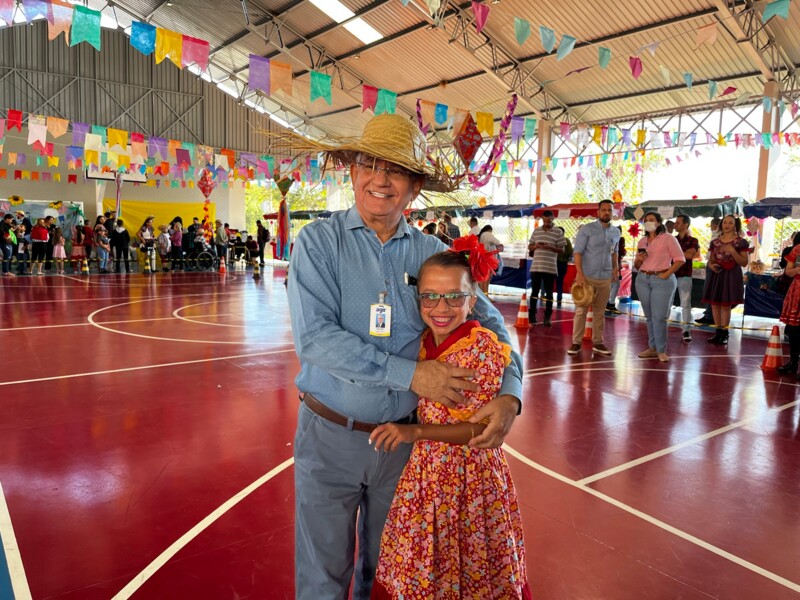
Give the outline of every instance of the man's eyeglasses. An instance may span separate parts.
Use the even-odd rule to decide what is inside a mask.
[[[448,306],[455,308],[458,308],[464,306],[467,297],[475,296],[474,294],[465,292],[453,292],[444,294],[434,293],[428,293],[418,294],[417,297],[424,308],[434,308],[438,306],[441,299],[444,298]]]
[[[394,180],[405,180],[411,176],[411,172],[405,169],[395,166],[385,167],[381,167],[374,163],[358,162],[357,166],[364,175],[373,176],[378,174],[381,172],[385,172],[388,178]]]

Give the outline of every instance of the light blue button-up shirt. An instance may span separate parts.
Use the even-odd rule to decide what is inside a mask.
[[[448,248],[434,236],[425,235],[401,221],[395,235],[384,243],[365,225],[356,208],[334,213],[329,219],[308,224],[296,239],[292,255],[288,288],[293,335],[301,367],[295,383],[302,392],[309,392],[334,411],[358,421],[376,423],[400,420],[416,408],[417,396],[409,389],[416,366],[421,334],[426,326],[420,317],[416,287],[404,284],[404,273],[416,277],[423,261],[431,255]],[[379,293],[387,291],[386,301],[392,308],[391,336],[386,337],[369,336],[370,305],[379,302]],[[479,295],[473,317],[498,335],[500,341],[511,344],[500,314],[484,296]],[[521,398],[521,357],[512,351],[512,363],[506,368],[500,393]]]
[[[612,225],[605,227],[599,219],[581,227],[576,237],[574,245],[574,253],[582,255],[582,269],[585,276],[592,279],[605,280],[612,278],[612,255],[617,252],[619,241],[621,236],[618,228]]]

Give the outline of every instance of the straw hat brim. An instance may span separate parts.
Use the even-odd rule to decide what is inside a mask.
[[[587,282],[583,284],[573,283],[570,291],[575,305],[581,307],[588,306],[593,300],[595,293],[595,289],[593,285]]]

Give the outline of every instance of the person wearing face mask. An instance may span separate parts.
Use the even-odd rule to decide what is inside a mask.
[[[657,358],[662,362],[667,362],[669,358],[666,352],[667,338],[667,320],[677,286],[677,281],[674,274],[684,263],[686,259],[677,240],[666,232],[661,215],[656,212],[647,212],[644,217],[644,229],[647,234],[639,240],[634,265],[639,272],[636,282],[637,293],[647,320],[648,340],[648,348],[639,354],[640,358]]]

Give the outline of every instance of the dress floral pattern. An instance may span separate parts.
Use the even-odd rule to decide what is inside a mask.
[[[784,300],[780,317],[780,321],[788,325],[796,326],[800,325],[800,274],[794,277]],[[800,245],[794,247],[790,253],[786,258],[787,262],[797,263],[800,252]]]
[[[531,597],[527,583],[522,525],[517,496],[502,449],[477,449],[450,443],[423,440],[415,443],[409,461],[399,482],[382,537],[380,558],[372,598],[453,600],[461,598],[490,599],[527,599]],[[433,358],[478,371],[474,380],[481,388],[476,392],[465,392],[466,404],[460,409],[449,409],[426,398],[420,398],[418,412],[419,422],[433,424],[456,424],[464,421],[493,398],[500,388],[503,371],[510,360],[510,348],[498,341],[494,333],[469,320],[457,330],[440,346],[435,348],[430,332],[424,333],[420,360]]]

